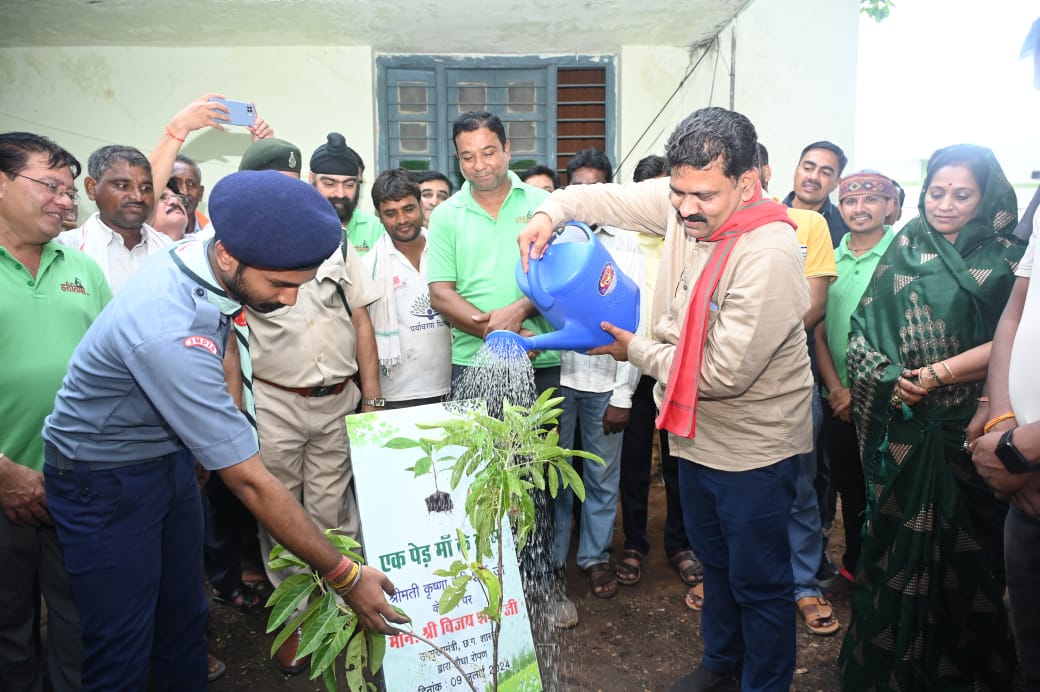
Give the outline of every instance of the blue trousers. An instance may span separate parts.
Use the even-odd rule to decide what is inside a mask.
[[[822,411],[819,391],[815,386],[812,391],[812,418],[814,450],[794,457],[797,468],[796,493],[788,524],[794,586],[794,599],[822,595],[816,577],[823,548],[820,512],[814,481],[817,475],[817,452],[815,446],[822,421]]]
[[[704,565],[705,598],[701,626],[705,649],[701,666],[716,673],[729,673],[742,666],[742,692],[787,692],[791,685],[796,659],[796,631],[790,547],[787,528],[794,497],[797,468],[794,456],[765,467],[741,472],[725,472],[680,459],[679,480],[683,512],[692,547]]]
[[[83,644],[83,691],[138,691],[148,689],[150,670],[157,690],[202,691],[207,689],[207,603],[204,595],[202,558],[203,518],[192,457],[183,451],[133,465],[104,469],[100,465],[66,459],[48,444],[45,453],[45,476],[48,506],[55,521],[80,618]]]
[[[595,564],[608,562],[617,510],[620,472],[620,452],[623,433],[606,434],[603,428],[603,420],[612,392],[595,393],[561,387],[561,393],[564,398],[559,425],[559,446],[573,449],[576,423],[580,421],[581,449],[601,456],[606,461],[603,465],[583,459],[582,475],[586,496],[581,508],[580,534],[576,562],[579,568],[586,569]],[[554,503],[554,559],[556,567],[564,566],[569,551],[574,493],[570,488],[561,488]]]

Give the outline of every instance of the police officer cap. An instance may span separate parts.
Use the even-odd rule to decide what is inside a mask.
[[[239,167],[239,171],[250,170],[256,171],[265,170],[270,170],[301,173],[302,156],[299,148],[287,141],[275,138],[265,138],[257,141],[250,146],[242,156]]]
[[[226,176],[216,183],[210,197],[209,212],[215,236],[236,259],[251,267],[277,271],[305,269],[317,266],[335,252],[342,239],[342,227],[334,207],[311,185],[274,171],[239,171]]]
[[[312,155],[309,164],[309,168],[312,173],[321,173],[335,175],[358,176],[362,165],[360,156],[351,148],[347,145],[343,135],[336,132],[327,134],[327,142],[316,149]]]

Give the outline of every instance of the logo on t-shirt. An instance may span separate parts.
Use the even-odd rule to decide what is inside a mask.
[[[78,277],[77,277],[71,282],[65,282],[60,285],[61,291],[69,293],[76,293],[84,295],[89,295]]]
[[[216,344],[209,338],[202,336],[188,336],[183,342],[184,347],[198,347],[206,350],[215,355],[217,355],[218,351]]]
[[[425,294],[417,298],[410,310],[410,314],[416,317],[425,318],[432,321],[439,313],[431,307],[429,295]]]

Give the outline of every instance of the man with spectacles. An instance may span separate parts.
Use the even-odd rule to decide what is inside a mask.
[[[170,239],[147,224],[146,220],[151,216],[155,203],[151,166],[144,154],[132,147],[116,145],[103,146],[91,154],[88,163],[88,176],[84,183],[87,195],[97,206],[98,210],[80,228],[62,233],[58,238],[59,243],[82,250],[95,259],[103,270],[114,293],[118,292],[147,257],[160,251],[172,243]]]
[[[61,231],[63,219],[73,209],[76,192],[72,182],[81,169],[78,160],[54,142],[32,133],[0,133],[0,325],[0,357],[6,365],[0,373],[0,546],[0,690],[43,690],[39,651],[32,636],[36,581],[47,604],[47,651],[51,686],[58,692],[80,689],[81,650],[79,620],[44,490],[42,428],[64,376],[71,353],[112,295],[98,264],[80,252],[52,242]]]
[[[167,189],[160,195],[153,220],[153,226],[156,230],[165,235],[175,242],[182,240],[192,227],[189,218],[187,210],[189,203],[189,198],[185,195],[177,193],[172,178],[167,184]]]

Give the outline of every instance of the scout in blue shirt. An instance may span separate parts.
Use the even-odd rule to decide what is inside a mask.
[[[247,343],[248,328],[240,308],[245,304],[262,313],[295,303],[298,286],[314,277],[317,265],[339,248],[340,221],[327,201],[312,186],[271,171],[232,173],[215,186],[210,203],[215,239],[188,241],[152,258],[130,281],[90,330],[70,361],[69,371],[44,430],[47,500],[56,523],[81,618],[84,645],[83,690],[146,689],[151,668],[157,689],[204,690],[207,684],[206,604],[202,591],[202,516],[193,459],[220,473],[223,481],[287,548],[334,581],[355,568],[319,532],[290,493],[260,463],[253,424],[248,351],[241,348],[245,411],[237,410],[226,388],[222,364],[224,346],[233,329],[239,344]],[[406,622],[384,598],[394,589],[384,574],[365,566],[355,587],[344,595],[366,629],[391,634],[390,622]]]

